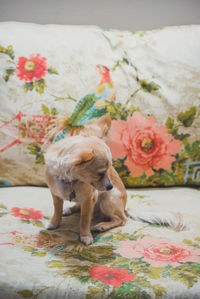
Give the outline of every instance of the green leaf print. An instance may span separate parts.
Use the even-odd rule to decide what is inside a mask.
[[[47,69],[48,73],[53,74],[58,74],[58,71],[52,67],[50,67]]]
[[[157,284],[152,286],[152,290],[153,290],[155,295],[158,297],[160,297],[166,294],[166,289],[163,287]]]
[[[86,297],[86,299],[94,299],[99,298],[99,294],[103,294],[104,293],[105,295],[105,284],[101,283],[100,283],[96,286],[90,286],[88,287],[88,291]]]
[[[37,92],[41,94],[44,93],[45,86],[46,88],[47,86],[45,81],[42,77],[40,80],[36,80],[33,82],[33,86],[36,90]]]
[[[122,298],[120,299],[127,298],[134,298],[133,295],[134,297],[133,293],[134,285],[133,283],[126,283],[124,284],[120,287],[116,289],[114,295],[115,293],[114,297],[115,296],[114,298],[120,298],[118,299]]]
[[[112,71],[115,71],[117,67],[120,67],[122,65],[129,65],[129,63],[128,59],[124,57],[122,60],[118,60],[116,64],[113,66]]]
[[[194,141],[191,145],[189,144],[188,143],[185,147],[186,154],[187,153],[192,161],[199,161],[200,159],[200,140],[196,140],[198,141]]]
[[[15,70],[14,68],[8,68],[7,70],[6,68],[4,75],[3,74],[3,78],[7,83],[10,78],[10,76],[14,74]]]
[[[198,281],[198,277],[200,276],[200,268],[196,267],[192,265],[190,266],[190,264],[191,263],[186,263],[178,267],[170,269],[171,274],[172,273],[174,280],[180,280],[190,288]],[[190,267],[190,269],[190,271],[188,271],[188,267]]]
[[[169,133],[172,133],[174,129],[175,125],[175,121],[171,118],[169,116],[165,124],[165,125],[167,128]]]
[[[0,46],[0,53],[3,53],[7,55],[13,60],[15,59],[13,58],[15,58],[13,49],[12,45],[10,45],[6,48],[5,48],[2,46]]]
[[[53,116],[58,115],[57,109],[55,107],[51,109],[51,115]]]
[[[152,91],[156,91],[161,88],[160,87],[157,83],[156,83],[152,81],[150,82],[145,81],[147,80],[142,80],[141,83],[141,87],[143,91],[151,93]]]
[[[31,91],[33,90],[34,86],[33,87],[33,82],[27,82],[24,84],[24,88],[26,92]]]
[[[44,155],[44,150],[43,152],[41,148],[38,144],[32,143],[30,143],[27,148],[28,148],[30,154],[35,156],[36,164],[45,164]]]
[[[58,112],[56,108],[55,107],[51,108],[51,111],[46,105],[42,104],[41,108],[43,112],[44,115],[47,116],[52,116],[50,115],[54,116],[58,115]]]
[[[9,212],[7,208],[4,204],[0,204],[0,217],[2,217],[8,214]]]
[[[178,120],[182,123],[184,127],[190,127],[192,124],[195,118],[196,112],[197,112],[197,108],[194,106],[195,107],[191,107],[190,110],[183,112],[179,113],[177,117],[177,121]]]
[[[124,106],[120,103],[119,103],[112,101],[106,101],[107,112],[110,114],[112,120],[118,120],[116,119],[126,120],[129,115],[131,116],[135,110],[132,104],[128,109],[126,104]]]
[[[42,110],[44,115],[46,116],[50,116],[50,111],[48,107],[46,105],[42,104]]]
[[[161,177],[160,177],[162,181],[163,181],[168,184],[174,184],[176,181],[176,177],[174,173],[167,171],[165,171]]]

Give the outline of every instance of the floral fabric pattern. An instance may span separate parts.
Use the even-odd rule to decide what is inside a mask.
[[[16,68],[17,72],[17,76],[18,76],[20,80],[23,80],[27,82],[32,82],[34,78],[37,80],[38,80],[45,76],[47,69],[46,58],[44,57],[40,57],[40,54],[36,54],[31,56],[29,60],[25,57],[20,57]]]
[[[130,116],[127,121],[113,120],[111,131],[111,142],[108,142],[113,158],[115,159],[119,157],[121,158],[128,157],[125,163],[128,167],[133,177],[141,176],[144,174],[148,176],[154,174],[152,168],[168,170],[175,158],[173,155],[180,151],[180,140],[171,140],[172,135],[167,133],[167,128],[164,126],[155,126],[156,121],[155,117],[151,117],[144,119],[141,113],[136,112],[131,119]]]
[[[18,217],[25,220],[31,220],[29,219],[36,220],[41,220],[43,219],[43,215],[42,215],[41,211],[37,211],[31,208],[32,209],[22,208],[22,209],[17,207],[13,207],[11,210],[11,215],[16,216],[14,217]]]
[[[186,246],[182,243],[173,243],[167,239],[156,239],[149,237],[144,237],[143,239],[136,241],[138,242],[132,241],[120,241],[120,247],[115,252],[120,254],[122,256],[128,258],[135,258],[144,257],[144,260],[150,264],[156,267],[165,266],[169,264],[172,266],[177,266],[182,262],[198,262],[200,257],[200,249],[193,249],[188,246]]]
[[[44,171],[44,154],[49,144],[74,133],[92,120],[109,113],[113,122],[108,143],[113,156],[113,164],[127,187],[144,186],[168,186],[183,185],[182,188],[145,189],[127,190],[128,196],[127,210],[133,213],[137,211],[154,211],[161,212],[165,209],[170,211],[183,213],[188,225],[184,231],[176,232],[164,227],[142,223],[128,219],[126,225],[101,233],[93,232],[94,242],[91,246],[84,246],[79,239],[79,213],[62,218],[62,224],[58,229],[51,231],[45,229],[46,225],[53,213],[53,205],[50,192],[47,188],[37,187],[0,188],[0,293],[2,298],[119,298],[195,298],[200,298],[200,276],[199,193],[198,189],[186,188],[185,185],[200,186],[200,112],[199,97],[200,63],[199,59],[200,47],[200,25],[162,28],[158,30],[142,32],[111,30],[104,30],[98,27],[70,26],[45,26],[33,24],[13,23],[0,23],[0,187],[26,185],[45,186]],[[82,47],[88,43],[90,47]]]
[[[121,177],[126,187],[149,186],[200,185],[200,141],[199,124],[200,107],[198,99],[200,91],[199,84],[200,74],[199,70],[200,64],[197,54],[200,50],[200,25],[192,26],[170,27],[152,31],[142,32],[106,30],[96,27],[74,27],[62,26],[63,31],[56,27],[52,27],[19,23],[0,23],[0,86],[1,92],[0,115],[0,186],[21,185],[45,185],[44,172],[44,154],[49,144],[74,133],[92,120],[109,113],[112,120],[111,138],[108,142],[113,156],[113,164]],[[88,42],[92,45],[90,51],[82,45]],[[22,38],[25,34],[27,38],[25,45]],[[9,30],[16,33],[10,37]],[[39,32],[40,38],[35,38]]]
[[[93,280],[98,280],[102,281],[107,284],[113,286],[117,288],[121,286],[122,286],[123,283],[131,282],[134,278],[137,275],[135,274],[130,274],[128,270],[126,269],[119,269],[115,267],[114,268],[110,268],[106,266],[94,266],[89,269],[89,273]]]
[[[53,203],[49,189],[38,187],[0,188],[0,294],[5,298],[101,298],[158,298],[169,299],[173,297],[182,298],[200,298],[200,261],[199,210],[200,206],[199,191],[191,188],[174,188],[144,189],[128,191],[128,210],[132,213],[142,209],[147,212],[153,209],[162,212],[164,208],[176,212],[181,210],[188,224],[187,228],[183,231],[177,232],[165,227],[147,224],[129,219],[124,227],[118,227],[102,233],[92,232],[95,242],[89,246],[83,245],[79,239],[79,226],[80,214],[76,213],[62,218],[62,224],[57,230],[45,230],[46,223],[52,214]],[[70,202],[66,202],[67,207]]]

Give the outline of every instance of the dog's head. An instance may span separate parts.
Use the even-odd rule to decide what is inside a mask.
[[[80,142],[79,146],[74,149],[71,155],[70,162],[71,169],[70,172],[74,179],[77,179],[83,182],[88,183],[95,187],[98,191],[107,191],[112,190],[113,186],[110,180],[108,172],[110,167],[112,163],[112,159],[110,151],[108,147],[101,139],[92,136],[90,137],[84,137],[82,142]]]
[[[55,176],[63,180],[72,181],[76,179],[91,184],[98,190],[102,191],[111,190],[113,187],[108,175],[109,169],[112,163],[112,158],[110,150],[103,140],[108,136],[111,125],[111,119],[109,114],[87,124],[80,134],[75,136],[67,137],[57,142],[49,147],[45,155],[45,159],[50,172]]]

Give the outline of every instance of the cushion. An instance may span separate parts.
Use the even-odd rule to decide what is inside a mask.
[[[90,246],[84,246],[79,240],[79,213],[74,214],[63,218],[60,228],[52,231],[45,230],[45,225],[53,211],[53,204],[49,189],[40,187],[10,187],[0,189],[0,290],[1,298],[122,298],[200,298],[200,223],[199,212],[200,208],[199,191],[194,189],[181,187],[177,188],[155,188],[132,190],[128,190],[128,211],[133,214],[139,211],[148,212],[152,210],[159,212],[170,211],[182,213],[187,223],[187,229],[177,232],[165,227],[143,223],[129,219],[125,226],[112,229],[102,233],[93,233],[94,243]],[[71,202],[66,202],[68,207]]]
[[[1,92],[0,111],[0,184],[4,186],[15,185],[45,185],[44,174],[44,152],[50,143],[73,133],[77,128],[81,128],[88,122],[105,114],[109,113],[112,119],[112,129],[108,143],[113,156],[113,164],[127,187],[144,186],[200,185],[200,142],[199,117],[200,109],[199,100],[200,88],[199,84],[200,74],[200,25],[161,28],[157,30],[142,32],[111,30],[104,30],[98,27],[50,25],[43,25],[9,22],[0,24],[0,88]]]

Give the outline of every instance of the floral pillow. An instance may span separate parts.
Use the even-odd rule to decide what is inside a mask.
[[[96,27],[45,25],[18,23],[0,23],[0,88],[1,92],[0,105],[0,186],[17,185],[45,185],[44,174],[44,153],[49,144],[58,140],[82,127],[88,122],[109,112],[112,120],[111,136],[108,143],[113,156],[113,164],[127,187],[144,186],[200,185],[200,88],[199,84],[200,76],[200,26],[196,25],[164,28],[152,31],[141,32],[110,30],[104,30]]]

